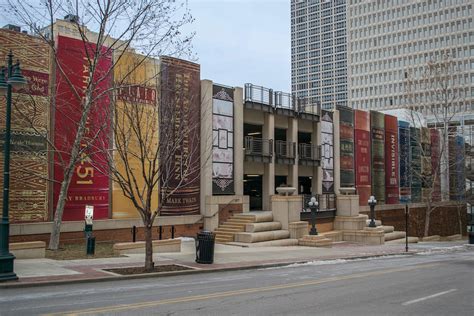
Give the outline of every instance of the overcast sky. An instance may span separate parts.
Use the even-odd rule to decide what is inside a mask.
[[[290,0],[187,0],[191,13],[195,19],[194,23],[184,29],[188,32],[195,31],[196,35],[193,41],[194,52],[201,66],[201,78],[211,80],[217,83],[232,86],[242,86],[248,82],[270,88],[279,91],[290,92],[291,88],[290,65]],[[8,15],[1,15],[0,20],[0,26],[16,22],[8,20]],[[4,10],[7,6],[7,0],[0,0],[0,9]],[[26,0],[35,3],[41,0]]]
[[[290,73],[290,5],[288,0],[188,0],[191,11],[196,20],[191,27],[197,32],[194,41],[194,50],[201,65],[201,78],[212,80],[217,83],[233,86],[242,86],[247,82],[290,93],[291,88],[290,84],[291,78]]]

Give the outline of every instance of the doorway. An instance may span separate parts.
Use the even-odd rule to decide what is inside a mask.
[[[253,175],[245,174],[244,177],[244,195],[249,195],[249,210],[254,211],[258,210],[262,210],[263,204],[262,198],[263,186],[262,187],[263,179],[263,175]]]

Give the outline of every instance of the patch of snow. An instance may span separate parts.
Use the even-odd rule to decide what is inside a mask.
[[[466,245],[458,245],[460,246],[442,247],[433,247],[427,250],[416,253],[418,255],[427,255],[440,254],[453,252],[465,250],[467,249]]]
[[[195,240],[194,238],[190,237],[179,237],[175,239],[181,239],[182,242],[194,242]]]

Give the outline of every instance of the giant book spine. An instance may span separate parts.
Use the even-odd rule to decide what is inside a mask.
[[[385,174],[386,196],[386,204],[397,204],[399,201],[399,166],[398,133],[397,118],[389,115],[385,115]]]
[[[440,152],[441,147],[440,144],[440,132],[436,129],[432,128],[434,129],[430,129],[431,147],[431,161],[433,185],[432,200],[435,202],[441,201],[441,187],[440,182],[441,184],[440,177],[441,176],[440,169],[441,171],[440,165],[441,161]]]
[[[354,114],[352,109],[347,107],[338,107],[339,113],[340,125],[340,187],[349,187],[353,188],[355,186],[354,175]]]
[[[354,132],[355,140],[355,178],[357,193],[359,196],[359,205],[363,206],[367,205],[367,202],[371,193],[371,154],[370,123],[370,116],[369,112],[358,110],[354,110],[355,128]]]
[[[86,132],[80,145],[83,152],[79,161],[75,167],[68,191],[67,200],[63,215],[63,220],[83,220],[85,205],[94,205],[94,219],[107,219],[109,215],[109,176],[107,172],[107,152],[110,136],[109,132],[110,120],[109,109],[111,102],[109,93],[112,83],[112,51],[106,47],[98,47],[92,43],[85,45],[84,41],[64,36],[58,36],[57,43],[56,98],[54,124],[54,144],[56,149],[54,163],[54,203],[57,203],[64,172],[62,161],[69,161],[72,145],[75,139],[81,117],[82,101],[87,90],[89,77],[89,66],[88,57],[95,54],[100,55],[92,77],[95,82],[95,88],[93,92],[93,101],[86,125]]]
[[[20,89],[14,88],[12,92],[10,159],[9,215],[11,223],[22,222],[39,222],[48,220],[48,155],[47,144],[45,135],[48,135],[48,125],[50,105],[49,87],[50,79],[50,72],[49,45],[40,38],[5,29],[0,29],[0,58],[3,66],[11,49],[16,57],[20,59],[23,76],[27,79],[28,85]],[[5,126],[6,97],[0,97],[0,168],[3,168],[3,157],[5,134],[4,126]],[[3,177],[0,177],[0,186],[3,186]],[[0,194],[0,204],[3,198]]]
[[[421,133],[421,169],[422,191],[422,201],[432,200],[432,172],[431,149],[431,136],[429,128],[423,126],[420,131]]]
[[[372,144],[372,193],[375,197],[379,204],[385,204],[385,152],[384,148],[385,142],[384,117],[384,114],[379,112],[371,111],[371,122]]]
[[[162,209],[160,216],[196,215],[200,213],[200,120],[201,116],[200,105],[200,65],[171,57],[161,57],[161,113],[166,113],[171,119],[162,114],[160,118],[160,150],[164,146],[174,147],[170,152],[162,151],[160,158],[160,163],[163,169],[160,181],[160,192]]]
[[[411,183],[410,160],[411,157],[410,152],[410,130],[409,123],[404,121],[398,121],[399,135],[399,175],[400,197],[400,203],[409,203],[411,200]]]
[[[417,203],[421,202],[422,198],[422,179],[421,174],[422,170],[421,165],[421,155],[420,130],[416,128],[410,126],[410,144],[411,156],[410,160],[411,164],[410,170],[411,178],[411,203]]]

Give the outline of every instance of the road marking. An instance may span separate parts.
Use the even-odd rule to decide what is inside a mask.
[[[162,305],[188,302],[226,297],[264,292],[278,290],[295,288],[316,285],[333,282],[382,275],[392,273],[409,271],[424,268],[428,268],[441,265],[440,263],[431,263],[433,264],[428,264],[399,268],[360,273],[349,275],[335,277],[331,277],[324,279],[307,281],[287,284],[237,290],[200,295],[190,296],[170,299],[166,299],[158,301],[132,304],[124,304],[106,307],[92,308],[67,312],[63,312],[48,314],[46,315],[85,315],[112,312],[126,311],[136,309],[155,307]]]
[[[451,289],[446,291],[434,294],[420,298],[402,303],[403,306],[405,306],[423,301],[440,296],[456,291],[458,290],[456,289]]]

